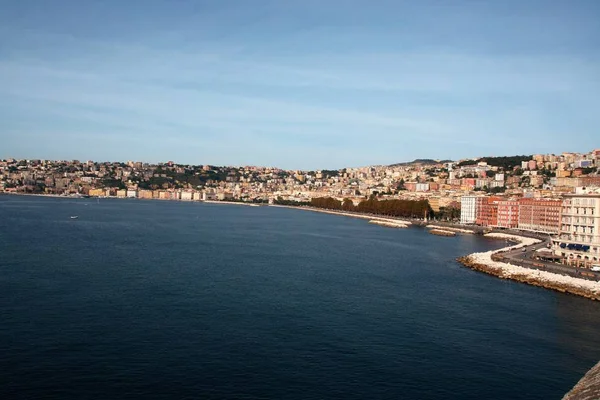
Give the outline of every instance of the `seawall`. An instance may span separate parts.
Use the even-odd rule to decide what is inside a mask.
[[[458,258],[457,261],[470,269],[496,276],[502,279],[510,279],[516,281],[565,293],[569,293],[594,300],[600,300],[600,282],[576,278],[545,271],[537,270],[518,266],[503,262],[495,261],[492,257],[495,253],[532,244],[535,239],[525,238],[520,238],[521,243],[497,250],[480,253],[476,253]],[[504,238],[510,235],[493,234],[489,234],[485,236]],[[511,238],[516,241],[516,235]]]
[[[512,266],[512,268],[520,268],[525,271],[516,271],[508,272],[503,269],[473,261],[469,255],[456,259],[465,266],[474,270],[496,276],[503,279],[508,279],[565,293],[568,293],[600,301],[600,288],[588,287],[577,282],[565,282],[555,277],[562,277],[584,282],[593,282],[551,273],[543,271],[531,270],[520,267]],[[554,276],[544,276],[546,273]]]
[[[450,237],[456,236],[456,232],[448,230],[438,229],[434,228],[429,230],[429,233],[434,235]]]
[[[342,211],[322,209],[320,208],[305,206],[297,206],[275,205],[269,205],[269,207],[289,208],[290,209],[302,210],[316,212],[343,216],[362,219],[367,219],[371,221],[377,221],[394,223],[400,225],[406,225],[405,227],[411,226],[411,222],[402,219],[391,217],[387,217],[379,215],[375,215],[358,213]]]

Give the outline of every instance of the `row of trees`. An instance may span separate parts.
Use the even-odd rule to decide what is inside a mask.
[[[475,160],[465,160],[459,163],[458,166],[463,166],[474,165],[481,161],[485,161],[489,165],[503,168],[505,170],[510,170],[516,166],[520,166],[522,161],[528,161],[532,159],[533,155],[514,155],[516,156],[492,157],[485,157]]]
[[[400,200],[396,199],[390,200],[379,200],[373,196],[371,198],[361,201],[356,207],[350,199],[345,199],[341,201],[330,197],[316,198],[311,199],[310,205],[314,207],[335,210],[351,211],[358,212],[398,217],[413,218],[421,218],[432,215],[432,210],[427,200]]]
[[[448,207],[440,207],[439,212],[435,213],[435,219],[441,221],[456,221],[460,220],[460,208],[450,206]]]
[[[274,204],[278,205],[295,206],[307,206],[312,205],[308,202],[303,202],[291,200],[287,200],[283,199],[280,195],[274,200]]]

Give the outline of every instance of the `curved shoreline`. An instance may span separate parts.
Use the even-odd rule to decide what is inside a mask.
[[[513,242],[511,245],[499,249],[481,253],[475,253],[457,258],[458,262],[473,270],[489,274],[502,279],[507,279],[564,293],[568,293],[590,299],[600,301],[600,281],[594,281],[576,278],[551,272],[517,266],[492,260],[492,255],[510,250],[541,243],[541,240],[525,236],[494,232],[483,235],[485,237]],[[275,206],[280,207],[298,209],[372,220],[381,220],[380,226],[387,222],[391,225],[397,223],[409,225],[412,222],[389,218],[378,217],[362,214],[357,214],[304,207],[288,206]],[[437,226],[433,224],[426,227],[430,229],[444,229],[458,233],[476,233],[470,230],[457,228]]]
[[[551,272],[517,266],[494,260],[492,256],[497,253],[541,242],[539,240],[524,236],[499,233],[489,233],[484,235],[486,237],[512,241],[518,243],[500,249],[481,253],[475,253],[457,258],[458,262],[471,269],[504,279],[508,279],[565,293],[569,293],[590,299],[600,301],[600,281],[594,281],[576,278]],[[407,228],[415,224],[411,221],[403,220],[398,218],[331,210],[320,209],[312,207],[304,207],[280,205],[268,205],[272,207],[289,208],[369,220],[370,223],[393,228]],[[425,227],[432,230],[444,230],[457,233],[477,233],[472,230],[431,224]],[[238,202],[220,201],[205,201],[206,204],[255,205]],[[64,196],[27,194],[31,196],[71,198],[75,197]],[[421,226],[426,225],[420,222]]]
[[[394,226],[397,227],[408,227],[413,224],[409,221],[408,221],[392,217],[384,217],[376,215],[354,213],[342,211],[321,209],[313,207],[301,207],[297,206],[277,205],[269,205],[269,207],[287,208],[292,209],[302,210],[343,216],[362,219],[367,219],[371,221],[376,221],[372,223],[376,223],[379,222],[384,223],[388,223],[403,226]]]
[[[514,235],[508,235],[497,233],[492,233],[484,236],[495,238],[519,241],[517,244],[496,250],[485,252],[472,254],[458,258],[457,261],[470,269],[498,277],[502,279],[508,279],[527,284],[565,293],[576,295],[590,299],[600,301],[600,282],[576,278],[545,271],[531,269],[497,261],[494,260],[492,256],[496,253],[518,248],[532,244],[539,243],[539,240],[521,237]]]

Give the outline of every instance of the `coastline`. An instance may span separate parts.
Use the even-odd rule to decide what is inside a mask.
[[[68,196],[55,194],[50,194],[32,193],[10,192],[0,192],[0,195],[13,196],[27,196],[44,197],[55,198],[74,199],[84,198],[83,196],[79,196],[71,195]]]
[[[321,209],[313,207],[301,206],[275,205],[269,205],[269,207],[273,207],[294,209],[308,211],[330,214],[362,219],[366,219],[372,221],[372,223],[381,225],[385,223],[395,226],[392,227],[398,227],[407,228],[413,224],[409,221],[408,221],[391,217],[383,217],[375,215],[363,214],[332,210]]]
[[[564,293],[568,293],[589,299],[600,301],[600,281],[587,280],[536,269],[527,268],[496,261],[491,258],[494,254],[541,243],[542,240],[523,235],[492,232],[483,235],[484,237],[512,242],[513,244],[499,249],[481,253],[475,253],[460,257],[456,260],[466,267],[476,271],[486,273],[502,279],[507,279]],[[270,205],[276,207],[299,209],[364,219],[368,219],[372,223],[385,226],[392,226],[396,224],[411,225],[409,221],[343,212],[324,210],[306,207]],[[431,224],[425,227],[432,230],[438,229],[459,234],[477,234],[472,230]]]
[[[512,241],[517,243],[497,250],[480,253],[475,253],[457,258],[458,262],[473,270],[495,276],[502,279],[507,279],[565,293],[569,293],[590,299],[600,301],[600,281],[587,280],[536,269],[522,267],[503,262],[495,261],[492,256],[498,253],[520,248],[541,242],[541,240],[527,237],[527,233],[519,234],[492,233],[484,234],[485,237]],[[392,228],[407,228],[413,225],[424,226],[428,229],[464,234],[477,234],[474,230],[434,224],[425,225],[422,221],[418,223],[397,218],[332,210],[319,209],[314,207],[278,205],[268,204],[269,207],[289,208],[361,219],[368,220],[369,223]],[[7,195],[30,196],[72,199],[78,199],[83,197],[42,194],[14,193],[1,193]],[[178,201],[247,206],[258,205],[254,203],[249,203],[225,201],[198,201],[176,200]]]
[[[449,227],[433,224],[431,224],[426,226],[427,229],[436,230],[441,230],[450,231],[458,233],[472,234],[476,234],[475,233],[474,231],[460,228]]]
[[[29,196],[53,198],[72,199],[105,199],[128,200],[146,200],[169,201],[174,201],[191,203],[192,202],[196,203],[219,204],[223,204],[247,206],[262,206],[267,204],[244,202],[239,202],[222,200],[197,200],[177,199],[149,198],[148,199],[144,198],[117,197],[115,196],[105,197],[77,195],[60,195],[52,194],[30,193],[22,193],[0,192],[0,195],[15,196]]]
[[[244,202],[223,201],[217,200],[179,200],[181,201],[190,202],[194,202],[210,204],[223,204],[232,205],[251,206],[258,206],[262,205],[258,203]]]
[[[519,241],[519,243],[496,250],[472,254],[458,258],[457,261],[464,265],[464,266],[473,270],[495,276],[502,279],[508,279],[527,284],[565,293],[576,295],[590,299],[600,301],[600,282],[576,278],[551,272],[527,268],[493,260],[492,256],[497,253],[520,248],[541,242],[539,240],[515,235],[509,235],[498,233],[491,233],[483,236],[494,238]]]

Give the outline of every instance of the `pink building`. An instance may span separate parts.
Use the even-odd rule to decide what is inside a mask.
[[[497,226],[504,228],[517,228],[519,221],[519,202],[516,200],[502,200],[497,202],[498,206],[497,219]]]
[[[497,226],[498,208],[498,202],[502,200],[502,197],[492,196],[484,196],[476,198],[476,224],[482,226]]]
[[[529,170],[533,170],[537,169],[537,161],[535,160],[530,160],[528,163],[528,168]]]
[[[520,207],[519,212],[519,229],[527,230],[550,233],[554,234],[559,232],[560,224],[560,214],[562,206],[562,201],[555,199],[545,199],[523,198],[519,200]]]
[[[417,187],[417,182],[406,182],[404,185],[405,189],[406,189],[411,192],[415,192]]]
[[[475,188],[475,183],[476,183],[474,178],[463,178],[460,186],[466,189],[471,190]]]

